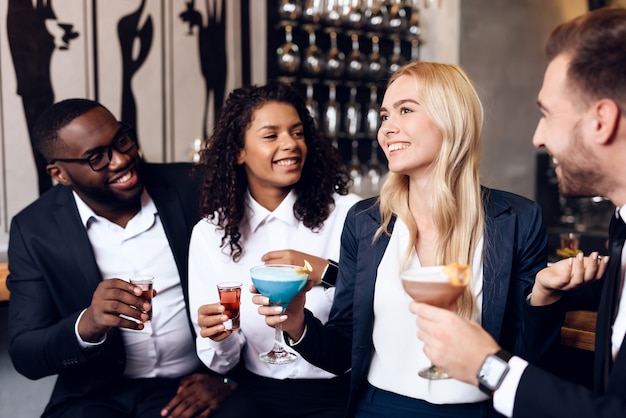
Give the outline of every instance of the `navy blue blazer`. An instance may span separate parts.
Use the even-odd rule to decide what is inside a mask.
[[[121,378],[126,364],[125,350],[118,328],[111,329],[101,347],[87,351],[81,350],[75,335],[74,326],[78,316],[91,302],[94,291],[102,278],[85,229],[82,223],[70,188],[60,185],[56,185],[12,219],[8,252],[10,274],[6,283],[11,293],[9,307],[9,352],[16,370],[30,379],[59,374],[46,412],[64,402],[93,393],[116,379]],[[199,219],[199,184],[191,178],[191,163],[171,164],[144,164],[140,167],[142,180],[157,208],[179,272],[185,299],[188,304],[187,278],[189,238],[193,227]],[[195,335],[190,319],[189,325]]]
[[[551,307],[531,307],[525,300],[532,287],[536,273],[547,264],[547,237],[541,209],[536,203],[511,193],[483,188],[483,197],[485,212],[486,231],[484,239],[482,325],[504,348],[531,361],[536,361],[559,341],[563,315],[562,310]],[[309,312],[305,312],[307,331],[301,342],[294,346],[308,361],[335,374],[352,373],[348,414],[351,415],[367,384],[367,376],[373,352],[373,302],[377,269],[389,241],[389,235],[383,234],[372,244],[375,232],[381,224],[379,208],[375,198],[358,202],[348,213],[343,232],[339,271],[334,301],[329,320],[325,326]]]

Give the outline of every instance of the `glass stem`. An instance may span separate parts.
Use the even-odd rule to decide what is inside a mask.
[[[274,347],[272,351],[278,356],[282,355],[285,352],[283,344],[283,339],[282,324],[280,323],[275,325],[275,336]]]

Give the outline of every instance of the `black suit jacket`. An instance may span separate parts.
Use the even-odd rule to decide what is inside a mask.
[[[546,352],[558,342],[563,313],[553,307],[532,307],[524,301],[532,286],[536,273],[547,264],[547,238],[541,211],[538,205],[522,197],[502,191],[483,189],[486,228],[484,242],[482,325],[503,347],[533,361],[539,361]],[[303,339],[294,347],[310,362],[335,374],[343,374],[351,370],[351,391],[347,417],[351,416],[366,387],[368,373],[374,348],[372,338],[374,315],[373,306],[377,269],[389,242],[389,236],[383,234],[373,243],[374,234],[381,224],[379,208],[374,199],[358,202],[348,213],[343,230],[339,272],[334,301],[329,320],[324,327],[310,312],[304,311],[307,331]],[[490,414],[497,415],[493,409]]]
[[[10,274],[6,283],[12,294],[9,305],[9,353],[18,372],[31,379],[58,374],[58,378],[46,410],[98,390],[112,381],[121,377],[126,365],[125,349],[118,328],[110,330],[104,343],[98,348],[86,351],[80,349],[75,334],[74,327],[78,316],[91,302],[93,293],[102,278],[85,229],[82,223],[70,188],[58,184],[15,216],[11,224],[8,254]],[[199,185],[191,176],[191,165],[186,163],[172,164],[142,164],[140,168],[143,184],[155,203],[177,265],[186,302],[188,303],[187,280],[189,238],[193,227],[199,219]]]
[[[603,387],[603,374],[598,355],[611,346],[611,324],[599,322],[613,319],[608,315],[603,315],[601,311],[608,309],[609,297],[604,289],[609,282],[608,277],[591,285],[567,293],[559,303],[567,310],[585,309],[590,310],[599,310],[595,343],[594,386],[593,390],[558,378],[533,365],[528,366],[521,377],[515,399],[513,417],[533,417],[610,418],[626,416],[626,339],[622,344],[609,373],[608,386]]]

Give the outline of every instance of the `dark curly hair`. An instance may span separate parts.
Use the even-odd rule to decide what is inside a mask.
[[[344,163],[339,153],[327,139],[318,134],[315,120],[310,114],[302,97],[294,87],[284,83],[273,82],[264,86],[248,86],[236,89],[230,93],[217,119],[215,128],[205,147],[201,152],[203,182],[201,193],[201,211],[203,215],[224,231],[221,247],[230,246],[230,257],[236,262],[242,257],[243,247],[240,230],[246,211],[245,199],[248,188],[248,181],[244,166],[236,163],[244,144],[246,131],[252,121],[254,112],[265,104],[271,102],[285,103],[294,106],[303,125],[304,136],[308,151],[300,180],[294,186],[297,198],[293,208],[294,216],[312,231],[319,230],[334,208],[334,192],[344,196],[349,190],[350,178]]]

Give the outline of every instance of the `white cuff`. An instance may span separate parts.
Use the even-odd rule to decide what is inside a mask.
[[[307,327],[305,323],[305,327],[303,332],[300,338],[296,341],[295,341],[292,339],[287,335],[287,342],[290,347],[296,346],[298,344],[302,341],[305,336],[307,332]]]
[[[74,328],[76,337],[78,342],[81,349],[88,349],[96,347],[103,344],[106,340],[107,334],[105,333],[102,339],[94,343],[85,341],[82,339],[78,331],[78,325],[82,317],[87,309],[84,309],[79,315],[75,323],[75,327]]]
[[[514,356],[509,361],[509,371],[503,381],[498,390],[495,391],[493,398],[493,403],[495,410],[509,418],[513,415],[514,404],[517,388],[522,375],[528,364],[526,361],[518,357]]]

